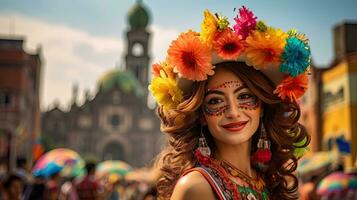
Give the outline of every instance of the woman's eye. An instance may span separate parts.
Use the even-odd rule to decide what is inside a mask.
[[[249,93],[242,93],[244,94],[240,94],[238,97],[238,99],[244,100],[249,99],[254,97],[254,95]]]
[[[211,98],[213,99],[209,99],[207,103],[208,104],[212,105],[217,104],[222,102],[222,100],[217,98]]]

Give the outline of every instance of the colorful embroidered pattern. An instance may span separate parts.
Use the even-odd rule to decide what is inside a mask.
[[[230,200],[234,200],[232,191],[230,191],[224,183],[223,179],[222,179],[217,171],[211,168],[207,167],[203,165],[199,165],[201,166],[197,167],[198,169],[202,169],[209,174],[209,177],[213,179],[210,182],[210,184],[215,184],[215,186],[219,188],[224,196],[225,199]],[[267,189],[265,187],[262,191],[258,191],[253,189],[249,187],[239,186],[241,185],[233,184],[237,187],[236,188],[240,195],[240,199],[245,200],[269,200],[269,197]]]

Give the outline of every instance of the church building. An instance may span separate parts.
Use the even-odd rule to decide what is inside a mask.
[[[122,160],[127,162],[134,167],[141,167],[150,164],[161,148],[164,142],[164,136],[160,132],[160,124],[154,110],[148,107],[148,90],[150,67],[150,58],[149,51],[150,33],[147,28],[150,20],[148,12],[144,7],[141,1],[137,2],[128,14],[129,28],[126,34],[127,40],[127,50],[125,58],[125,65],[124,69],[114,69],[108,72],[99,78],[97,87],[98,89],[93,98],[87,97],[82,105],[78,105],[76,100],[78,89],[75,85],[73,89],[73,98],[71,108],[67,111],[63,111],[57,105],[52,109],[45,112],[42,116],[42,134],[47,138],[51,138],[57,147],[66,147],[75,150],[85,158],[91,158],[95,157],[98,161],[111,159],[114,160]]]

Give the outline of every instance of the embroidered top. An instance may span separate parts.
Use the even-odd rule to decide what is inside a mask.
[[[233,194],[234,192],[229,189],[225,183],[224,185],[224,181],[223,179],[215,169],[210,168],[203,165],[200,165],[185,172],[184,175],[192,171],[197,171],[201,173],[209,183],[215,192],[217,196],[220,200],[235,200]],[[269,200],[269,196],[267,188],[263,188],[260,192],[250,187],[241,186],[237,184],[234,184],[240,195],[240,199],[245,200],[259,200],[257,199],[265,200]]]

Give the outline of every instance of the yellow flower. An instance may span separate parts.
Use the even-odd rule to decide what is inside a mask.
[[[168,77],[155,77],[149,86],[149,89],[160,106],[163,106],[164,110],[166,110],[174,108],[182,101],[183,97],[183,93],[181,89],[178,86],[175,79]]]
[[[295,29],[290,29],[287,33],[290,37],[294,37],[294,36],[301,40],[302,41],[306,44],[308,44],[309,39],[307,38],[305,34],[297,32],[297,30]]]
[[[218,18],[217,22],[218,26],[218,30],[221,31],[222,31],[228,28],[229,24],[228,18],[220,15],[217,15]]]
[[[200,35],[200,40],[207,44],[211,49],[212,45],[212,41],[214,38],[215,34],[217,30],[217,20],[215,16],[208,10],[205,10],[204,13],[204,19],[201,25],[201,30],[202,28]]]
[[[286,43],[286,39],[289,35],[279,29],[268,28],[267,31],[263,32],[257,31],[253,31],[246,39],[246,44],[247,46],[245,51],[246,59],[246,63],[251,66],[253,66],[257,69],[265,68],[272,65],[276,67],[280,65],[281,61],[281,54],[283,51]]]
[[[165,59],[165,61],[158,63],[153,64],[152,67],[152,73],[153,77],[159,77],[157,76],[163,77],[167,77],[174,78],[175,76],[174,71],[173,73],[173,68]]]

